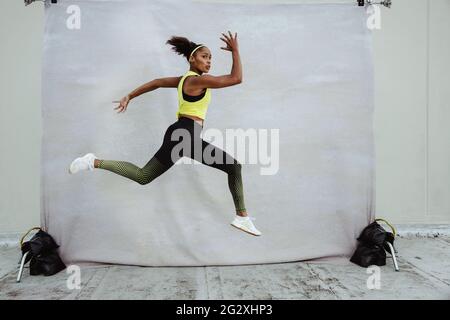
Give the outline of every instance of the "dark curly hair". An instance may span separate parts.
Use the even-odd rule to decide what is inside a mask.
[[[187,39],[188,38],[177,36],[172,36],[171,39],[167,40],[166,44],[172,45],[172,50],[178,54],[181,55],[185,56],[189,63],[189,59],[191,52],[198,46],[203,44],[198,44]]]

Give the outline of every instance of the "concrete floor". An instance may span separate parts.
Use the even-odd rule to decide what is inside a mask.
[[[209,267],[141,267],[110,265],[81,267],[81,289],[68,289],[67,282],[69,275],[65,270],[51,277],[29,276],[29,268],[25,269],[21,284],[16,282],[17,268],[20,255],[17,247],[6,246],[0,247],[0,299],[185,299],[189,300],[202,299],[334,299],[450,299],[450,237],[446,235],[437,237],[426,237],[408,236],[395,239],[399,255],[400,272],[394,272],[392,260],[388,259],[386,266],[381,267],[380,278],[380,289],[367,289],[367,280],[370,274],[366,273],[367,269],[355,265],[345,260],[330,262],[306,262],[245,266]]]

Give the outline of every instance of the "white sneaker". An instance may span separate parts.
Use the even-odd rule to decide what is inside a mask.
[[[232,222],[231,221],[231,225],[243,231],[253,235],[258,236],[262,235],[262,233],[258,230],[256,228],[252,222],[252,220],[255,220],[255,218],[247,217],[249,216],[245,217],[236,216]]]
[[[98,159],[97,158],[93,153],[88,153],[82,157],[76,158],[71,164],[69,168],[69,172],[70,174],[74,174],[82,170],[88,170],[92,171],[94,168],[94,159]]]

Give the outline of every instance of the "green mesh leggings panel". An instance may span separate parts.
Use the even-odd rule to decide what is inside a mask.
[[[241,164],[237,163],[232,165],[231,164],[231,169],[228,173],[228,185],[235,205],[236,211],[245,211],[244,197],[243,192],[243,185],[241,171]]]
[[[135,181],[140,184],[144,185],[149,183],[169,169],[170,168],[159,162],[157,158],[154,157],[148,161],[148,162],[142,169],[133,164],[129,162],[124,161],[106,160],[99,160],[98,168],[104,169],[115,173]]]

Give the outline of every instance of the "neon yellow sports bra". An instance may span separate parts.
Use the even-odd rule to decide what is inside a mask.
[[[179,107],[176,115],[178,120],[180,114],[184,114],[198,117],[204,120],[206,116],[207,110],[211,99],[211,95],[210,88],[207,88],[205,92],[201,95],[197,97],[190,96],[186,94],[183,94],[182,90],[184,81],[188,76],[200,76],[196,72],[188,70],[179,82],[177,90],[178,90],[178,95]],[[201,97],[198,101],[198,97]]]

